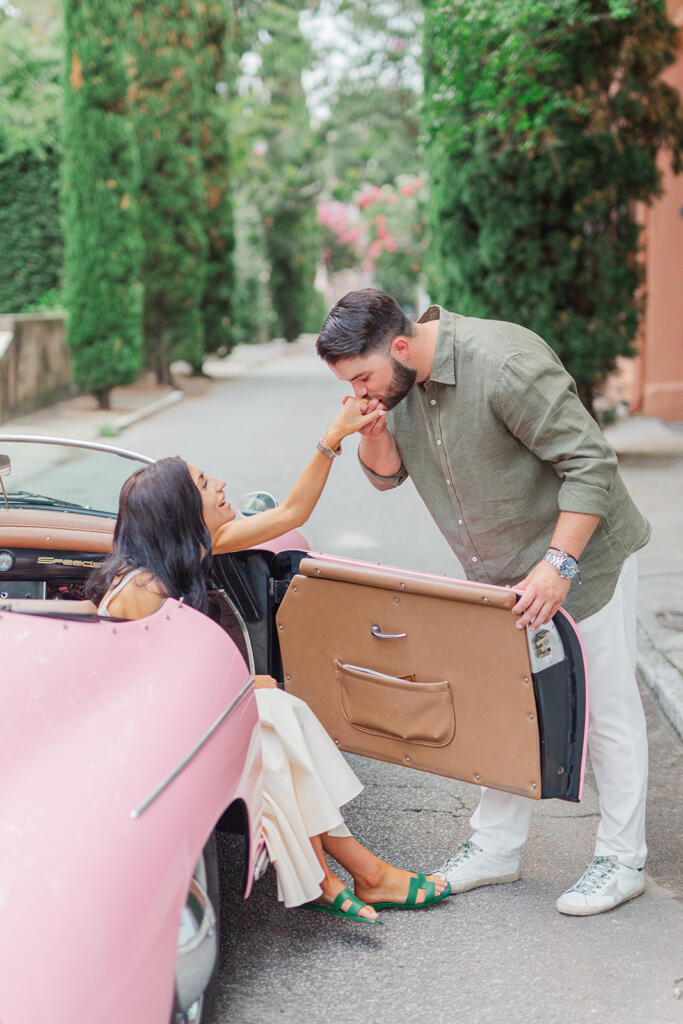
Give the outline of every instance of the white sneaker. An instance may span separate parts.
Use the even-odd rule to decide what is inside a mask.
[[[634,869],[619,863],[616,856],[602,856],[594,858],[577,883],[561,895],[557,901],[556,906],[561,913],[577,916],[593,915],[610,910],[639,895],[644,891],[645,883],[642,869]]]
[[[496,858],[484,852],[480,847],[470,840],[464,840],[459,843],[455,855],[447,860],[444,865],[435,872],[444,875],[449,883],[453,893],[464,892],[477,887],[514,881],[520,878],[519,859],[515,857]]]

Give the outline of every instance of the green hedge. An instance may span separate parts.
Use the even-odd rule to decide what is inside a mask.
[[[0,266],[0,312],[16,313],[39,301],[44,294],[60,287],[63,267],[63,245],[60,220],[59,195],[59,177],[60,153],[52,148],[43,158],[30,152],[20,153],[0,164],[0,222],[2,226],[3,250]]]

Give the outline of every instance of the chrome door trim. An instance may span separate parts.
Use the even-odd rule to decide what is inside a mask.
[[[255,661],[250,636],[245,621],[236,605],[227,594],[225,590],[220,587],[216,587],[216,592],[218,592],[226,602],[235,616],[243,636],[248,655],[248,668],[251,673],[255,675]]]
[[[221,714],[189,752],[169,774],[138,807],[130,812],[131,818],[138,819],[188,765],[226,719],[249,694],[253,689],[254,679],[251,677],[229,706]]]

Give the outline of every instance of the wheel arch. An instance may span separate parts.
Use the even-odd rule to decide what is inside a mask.
[[[250,870],[253,861],[251,843],[251,829],[248,809],[246,803],[241,797],[237,797],[229,805],[215,824],[215,831],[225,834],[244,836],[245,843],[242,861],[242,890],[246,898],[251,888]]]

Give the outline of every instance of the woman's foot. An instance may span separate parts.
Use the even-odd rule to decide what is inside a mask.
[[[345,887],[344,883],[336,876],[330,873],[322,880],[321,885],[322,893],[318,902],[331,906],[338,895]],[[377,921],[379,916],[373,907],[367,905],[365,900],[360,896],[356,889],[356,895],[365,905],[358,911],[356,916],[364,918],[373,921]],[[347,899],[342,902],[339,909],[342,913],[346,913],[352,906],[352,901]]]
[[[359,899],[368,904],[391,903],[403,903],[408,899],[411,880],[417,877],[416,873],[397,868],[376,858],[376,864],[361,877],[355,878],[355,892]],[[434,897],[439,897],[445,890],[447,883],[446,878],[440,874],[427,875],[427,881],[434,883]],[[428,895],[424,888],[418,888],[415,900],[415,906],[425,902]]]

